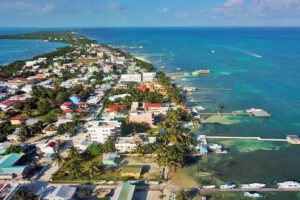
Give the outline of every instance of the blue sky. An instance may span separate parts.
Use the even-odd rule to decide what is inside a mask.
[[[0,27],[105,27],[128,26],[300,26],[300,0],[0,0]]]

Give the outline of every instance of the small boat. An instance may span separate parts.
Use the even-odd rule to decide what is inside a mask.
[[[296,135],[287,135],[287,137],[286,137],[288,142],[291,144],[300,144],[300,138]]]
[[[266,186],[265,184],[259,183],[253,183],[251,184],[242,184],[241,187],[242,189],[249,188],[262,188]]]
[[[278,188],[300,188],[300,183],[299,182],[291,181],[285,181],[287,182],[277,183]]]
[[[263,195],[258,193],[256,193],[244,192],[244,196],[248,197],[259,198],[263,197]]]
[[[220,189],[230,189],[235,187],[236,185],[232,183],[228,183],[224,185],[220,185]]]
[[[212,50],[211,53],[215,53],[215,50]]]
[[[181,70],[181,68],[177,68],[176,71],[180,72]]]
[[[213,189],[217,187],[214,185],[207,185],[209,186],[204,186],[201,188],[206,189]]]
[[[197,71],[193,71],[192,74],[194,76],[196,76],[200,74],[209,74],[210,72],[210,70],[195,70]]]
[[[224,146],[217,144],[208,144],[209,149],[214,149],[215,150],[219,148],[222,148]]]

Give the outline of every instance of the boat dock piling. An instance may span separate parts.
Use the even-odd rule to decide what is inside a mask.
[[[237,137],[233,136],[205,136],[206,139],[234,139],[247,140],[251,140],[266,141],[270,141],[283,142],[287,142],[287,139],[280,139],[276,138],[278,139],[269,138],[253,137],[243,137],[235,136]]]

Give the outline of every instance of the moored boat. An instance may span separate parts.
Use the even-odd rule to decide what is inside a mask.
[[[263,197],[263,195],[258,193],[253,192],[255,193],[248,192],[244,192],[244,196],[248,197],[259,198]]]
[[[266,186],[265,184],[259,183],[254,183],[250,184],[243,184],[242,183],[241,188],[245,189],[243,188],[262,188]]]
[[[277,184],[278,188],[300,188],[300,183],[299,182],[291,181],[284,181],[286,182],[278,183]]]
[[[196,76],[200,74],[209,74],[210,72],[210,70],[195,70],[197,71],[194,71],[193,70],[192,75]]]
[[[236,185],[232,183],[228,183],[224,185],[220,185],[220,189],[230,189],[235,187]]]
[[[201,188],[206,189],[213,189],[217,187],[214,185],[207,185],[209,186],[204,186]]]

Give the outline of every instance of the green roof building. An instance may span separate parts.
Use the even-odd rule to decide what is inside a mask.
[[[5,155],[0,161],[0,178],[7,179],[11,179],[15,177],[20,178],[24,178],[24,175],[26,175],[28,167],[29,166],[23,165],[21,166],[15,165],[22,157],[23,155],[16,153],[11,153],[13,154]]]
[[[121,186],[116,189],[114,194],[112,198],[110,199],[113,200],[132,200],[133,198],[134,193],[135,189],[135,185],[132,185],[126,182]]]

